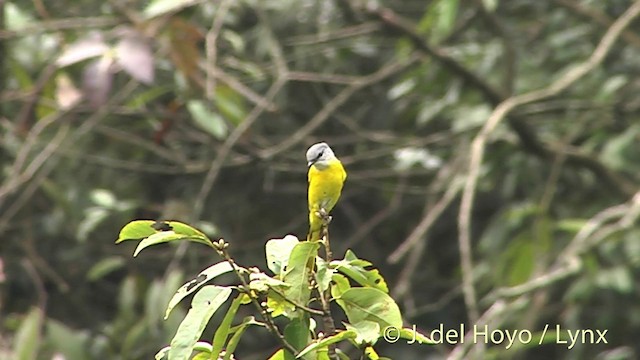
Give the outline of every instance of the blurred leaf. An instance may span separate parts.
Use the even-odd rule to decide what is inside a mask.
[[[104,208],[100,207],[93,207],[85,209],[85,217],[78,226],[77,235],[78,240],[82,242],[86,241],[91,232],[97,228],[100,224],[109,217],[110,211]]]
[[[636,227],[627,233],[624,237],[623,243],[624,251],[627,257],[631,263],[634,267],[640,267],[640,241],[637,240],[640,239],[640,229]]]
[[[102,259],[91,267],[86,276],[88,281],[96,281],[104,277],[112,272],[122,268],[125,264],[125,260],[121,257],[117,256],[111,256]]]
[[[407,171],[416,165],[418,165],[426,169],[436,169],[442,166],[444,160],[428,151],[428,149],[411,147],[404,147],[396,150],[394,153],[394,161],[395,159],[394,168],[398,171]]]
[[[127,73],[135,79],[143,83],[148,85],[152,83],[154,79],[154,60],[151,48],[147,42],[138,34],[132,30],[125,32],[122,38],[115,47],[116,61]]]
[[[218,86],[215,91],[215,95],[214,100],[216,107],[224,117],[236,125],[241,123],[246,116],[246,105],[243,97],[230,87],[226,86]]]
[[[19,31],[26,27],[31,26],[35,21],[33,17],[25,11],[24,11],[13,2],[8,2],[4,5],[6,6],[5,12],[6,10],[5,16],[6,26],[8,30]]]
[[[610,269],[602,269],[597,273],[595,281],[599,287],[609,289],[615,290],[621,293],[630,293],[634,288],[634,281],[629,269],[624,266],[617,266]]]
[[[196,125],[217,139],[222,140],[228,135],[228,128],[223,118],[217,113],[209,111],[204,102],[199,100],[192,100],[187,103],[187,107]]]
[[[574,219],[568,218],[570,219],[562,219],[556,223],[558,230],[567,232],[571,234],[577,234],[586,224],[588,220],[586,219],[582,219],[578,218]]]
[[[69,109],[79,103],[82,98],[82,94],[78,88],[74,84],[67,74],[61,72],[56,78],[56,89],[55,96],[56,102],[59,108],[63,110]]]
[[[606,80],[602,86],[597,96],[599,100],[604,101],[609,101],[615,98],[618,91],[626,85],[628,84],[629,80],[627,76],[621,75],[616,75],[618,76],[613,76]]]
[[[285,269],[292,250],[300,241],[294,235],[288,235],[281,239],[271,239],[265,244],[265,249],[267,264],[268,268],[276,275],[280,275],[283,269]]]
[[[128,314],[133,314],[135,308],[136,308],[138,288],[137,287],[136,280],[133,276],[129,275],[124,280],[121,284],[118,299],[118,307],[119,311]]]
[[[60,322],[49,319],[46,324],[46,340],[55,351],[55,352],[63,354],[65,360],[85,360],[89,358],[88,348],[90,337],[88,331],[77,331]]]
[[[164,317],[166,320],[173,309],[182,299],[195,291],[209,281],[225,273],[227,273],[233,270],[233,268],[230,263],[226,261],[222,261],[209,267],[201,272],[193,279],[181,286],[175,293],[169,302]]]
[[[192,80],[200,76],[199,71],[198,62],[201,57],[199,43],[203,40],[204,36],[196,25],[188,22],[180,17],[173,17],[169,22],[167,30],[170,40],[170,50],[169,55],[175,66],[187,79]],[[176,3],[172,0],[168,0],[172,3]]]
[[[35,360],[40,349],[41,340],[41,333],[44,317],[42,311],[36,308],[32,308],[22,321],[13,340],[13,347],[15,355],[15,360]]]
[[[172,90],[171,87],[165,86],[161,86],[157,85],[150,88],[149,89],[139,93],[137,93],[130,99],[128,99],[125,106],[135,109],[150,105],[154,100],[159,100],[163,95],[170,94]]]
[[[535,247],[533,246],[531,238],[526,231],[507,244],[507,247],[501,255],[495,265],[496,269],[494,274],[498,283],[503,285],[512,286],[522,283],[530,278],[534,268],[536,256],[534,251]]]
[[[499,0],[482,0],[483,3],[486,10],[490,12],[494,12],[498,6],[499,2]]]
[[[432,42],[438,42],[448,35],[454,27],[459,5],[459,0],[437,0],[430,3],[428,9],[418,25],[418,30],[423,33],[427,32],[431,35],[430,38]]]
[[[147,7],[143,11],[144,17],[148,19],[180,10],[185,8],[191,6],[195,5],[201,2],[201,0],[153,0],[148,3]]]
[[[606,143],[599,158],[610,167],[617,170],[635,170],[640,169],[637,165],[637,160],[640,156],[640,146],[637,145],[640,143],[640,125],[634,124],[628,128],[621,134],[612,138],[606,142]]]
[[[98,108],[106,103],[109,94],[111,90],[113,77],[112,68],[114,62],[112,56],[103,56],[92,62],[84,68],[83,77],[83,91],[84,95],[89,101],[94,108]]]
[[[169,351],[169,360],[188,359],[190,356],[196,343],[210,319],[216,311],[228,298],[232,292],[231,288],[223,287],[212,285],[207,285],[199,290],[194,297],[190,309],[181,324],[175,336],[171,342],[171,348]]]
[[[61,68],[89,59],[102,56],[109,51],[109,46],[104,41],[102,34],[98,32],[90,32],[86,37],[82,38],[68,46],[56,60],[56,65]]]
[[[413,91],[417,84],[416,79],[412,78],[407,78],[391,87],[388,92],[388,99],[392,100],[396,100],[408,94]]]

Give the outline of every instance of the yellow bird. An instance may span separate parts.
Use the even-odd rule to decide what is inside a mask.
[[[336,204],[341,194],[344,182],[347,176],[345,169],[328,144],[323,142],[312,145],[306,152],[306,157],[308,164],[308,203],[310,228],[307,240],[315,241],[320,239],[320,233],[324,219],[317,214],[324,212],[326,217]]]

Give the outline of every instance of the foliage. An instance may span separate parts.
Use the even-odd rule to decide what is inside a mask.
[[[179,288],[169,303],[165,319],[177,304],[188,295],[195,292],[190,309],[181,323],[170,345],[156,353],[157,360],[166,358],[170,360],[191,359],[192,352],[197,352],[193,358],[231,359],[244,332],[249,325],[265,327],[282,342],[283,348],[276,351],[270,359],[302,358],[307,359],[328,359],[327,353],[336,351],[333,344],[347,341],[361,348],[368,359],[380,359],[372,348],[391,328],[411,339],[420,338],[420,343],[433,344],[431,340],[414,330],[404,329],[399,308],[390,296],[384,280],[377,269],[367,269],[372,263],[357,258],[350,250],[342,261],[318,258],[319,242],[300,241],[291,235],[281,239],[271,239],[266,244],[266,258],[273,277],[255,268],[240,267],[228,254],[229,244],[223,240],[211,241],[203,233],[180,222],[168,221],[133,221],[121,230],[117,243],[127,240],[140,240],[133,256],[147,247],[165,242],[191,240],[210,246],[223,258],[223,262],[212,265]],[[198,341],[214,313],[229,299],[235,289],[236,294],[211,342]],[[344,323],[345,329],[334,329],[330,305],[333,300],[340,305],[349,321]],[[245,317],[240,324],[232,327],[233,320],[242,304],[253,305],[262,321],[257,321],[255,316]],[[240,282],[232,286],[204,285],[218,276],[231,271],[237,275]],[[285,331],[281,332],[274,322],[277,317],[286,317]],[[315,330],[321,316],[326,325],[324,332]],[[339,270],[361,286],[353,288]],[[323,244],[328,247],[326,239]]]

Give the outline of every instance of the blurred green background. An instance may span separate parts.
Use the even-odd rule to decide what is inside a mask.
[[[133,219],[182,220],[231,243],[230,251],[240,264],[264,268],[264,245],[267,239],[292,233],[304,238],[307,224],[305,149],[316,141],[328,141],[350,174],[331,226],[333,253],[340,258],[348,248],[380,269],[405,315],[405,323],[426,331],[489,324],[489,329],[529,330],[533,340],[506,349],[506,344],[445,343],[434,347],[380,343],[380,353],[395,359],[634,359],[640,357],[640,194],[640,38],[639,3],[628,0],[475,0],[335,1],[67,0],[1,0],[0,15],[0,359],[148,359],[168,343],[187,308],[181,308],[166,321],[161,320],[169,298],[182,283],[219,258],[197,245],[157,246],[132,259],[134,244],[113,244],[121,227]],[[545,326],[574,330],[606,330],[607,343],[581,340],[570,350],[551,333],[540,341]],[[278,345],[265,331],[256,330],[243,343],[239,359],[265,359]],[[517,97],[538,90],[534,97]]]

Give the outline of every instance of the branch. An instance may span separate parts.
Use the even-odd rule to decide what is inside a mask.
[[[285,338],[283,334],[279,330],[271,316],[251,291],[248,282],[242,274],[240,269],[236,264],[227,251],[229,244],[222,239],[212,243],[216,252],[226,261],[231,265],[236,275],[242,284],[242,290],[247,294],[255,308],[258,310],[265,323],[267,329],[277,337],[285,349],[295,356],[298,352]]]
[[[388,8],[367,8],[367,13],[372,17],[382,22],[390,33],[398,34],[409,38],[417,49],[436,60],[445,67],[462,79],[468,84],[480,91],[481,95],[493,106],[497,106],[507,100],[506,95],[494,88],[473,72],[465,67],[443,50],[432,46],[425,41],[423,36],[415,30],[415,25],[404,19]],[[610,190],[625,197],[630,197],[634,192],[634,186],[627,179],[612,171],[596,159],[576,151],[567,151],[566,156],[566,163],[572,165],[586,168],[592,172],[607,185]],[[508,124],[518,137],[524,149],[534,155],[544,159],[555,158],[556,149],[542,142],[528,124],[521,117],[514,114],[509,114]]]
[[[414,54],[407,59],[402,61],[393,60],[374,73],[354,80],[351,85],[345,88],[329,101],[325,104],[323,108],[319,111],[303,126],[280,143],[270,148],[262,150],[259,154],[261,158],[270,158],[280,153],[289,149],[305,138],[326,121],[334,112],[348,101],[354,94],[363,89],[379,82],[397,73],[402,71],[417,61],[419,58],[417,54]]]
[[[509,98],[498,105],[472,143],[470,155],[469,173],[464,187],[458,221],[459,235],[459,242],[463,274],[463,290],[465,302],[473,322],[477,321],[478,317],[477,308],[477,301],[473,284],[473,266],[471,254],[471,210],[475,195],[475,191],[487,141],[491,133],[508,114],[519,106],[554,96],[565,90],[597,67],[607,55],[623,30],[640,14],[640,1],[637,1],[609,28],[596,48],[588,59],[583,63],[571,69],[560,78],[547,87]]]

